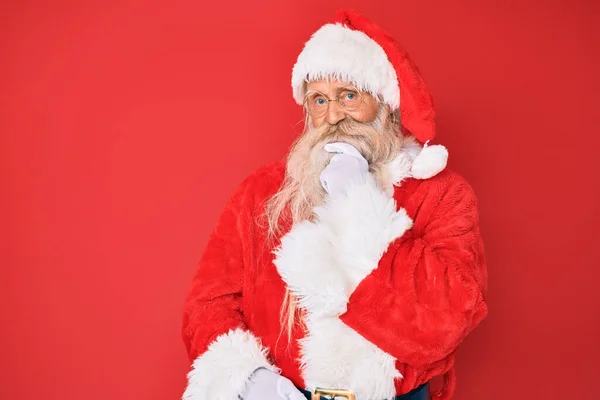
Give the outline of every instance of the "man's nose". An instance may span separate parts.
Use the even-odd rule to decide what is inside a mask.
[[[346,112],[341,106],[338,101],[330,101],[326,117],[326,120],[329,124],[334,125],[346,118]]]

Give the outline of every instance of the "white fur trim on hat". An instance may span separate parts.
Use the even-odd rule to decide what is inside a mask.
[[[292,72],[292,84],[294,100],[301,105],[305,94],[305,83],[312,80],[327,79],[337,79],[353,83],[358,89],[368,92],[375,96],[381,95],[383,101],[394,109],[398,109],[400,104],[400,92],[396,72],[382,47],[363,32],[350,29],[340,24],[328,24],[323,26],[311,37],[300,54]]]

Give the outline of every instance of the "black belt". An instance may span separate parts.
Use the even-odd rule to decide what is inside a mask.
[[[394,397],[393,400],[430,400],[429,391],[429,385],[430,384],[426,383],[407,393],[400,395]],[[307,400],[311,400],[313,394],[309,391],[299,388],[299,390],[303,393]],[[321,396],[320,400],[331,400],[329,397]],[[361,400],[360,398],[356,400]]]

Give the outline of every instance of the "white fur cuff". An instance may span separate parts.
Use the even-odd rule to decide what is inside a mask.
[[[242,393],[249,378],[256,369],[262,367],[278,372],[277,368],[271,365],[267,358],[267,349],[262,346],[259,341],[252,333],[237,328],[219,336],[212,342],[207,351],[199,356],[193,363],[193,368],[188,374],[188,384],[181,400],[238,400],[238,395]]]

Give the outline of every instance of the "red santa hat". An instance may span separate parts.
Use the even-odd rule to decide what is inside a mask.
[[[426,179],[436,174],[445,168],[448,156],[446,148],[440,145],[427,146],[435,137],[435,113],[432,98],[417,68],[405,52],[392,37],[364,16],[352,10],[343,10],[338,12],[333,21],[323,26],[312,35],[300,54],[292,72],[292,84],[294,100],[300,105],[303,103],[307,81],[322,79],[337,79],[353,83],[360,90],[365,91],[380,99],[394,111],[399,109],[402,128],[424,145],[423,149],[413,162],[412,174],[414,178]]]

